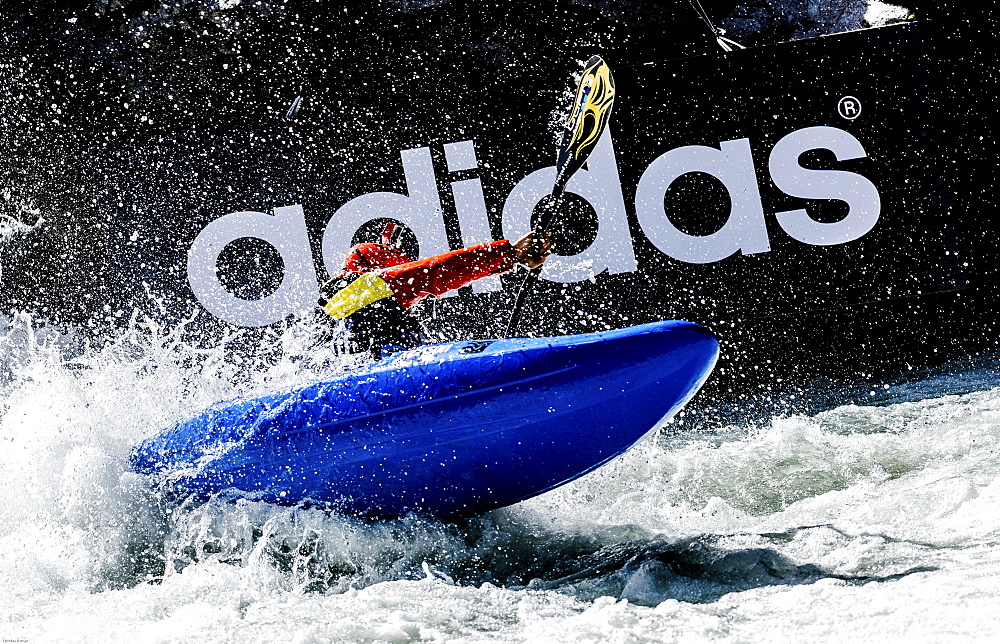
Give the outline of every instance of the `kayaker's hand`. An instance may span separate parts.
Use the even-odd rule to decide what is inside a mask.
[[[544,262],[551,252],[551,235],[547,231],[545,234],[545,239],[540,249],[540,253],[537,253],[533,247],[533,233],[529,233],[513,244],[514,254],[515,261],[524,265],[531,269],[539,268]]]

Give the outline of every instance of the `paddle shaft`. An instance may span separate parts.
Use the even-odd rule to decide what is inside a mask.
[[[511,314],[505,332],[505,337],[511,337],[515,332],[520,319],[527,296],[533,288],[543,269],[543,265],[529,270],[522,282],[512,307]],[[537,254],[541,254],[541,248],[544,243],[545,234],[551,223],[554,216],[562,202],[565,186],[565,181],[561,185],[557,185],[551,193],[554,199],[544,211],[537,224],[533,229],[532,242],[533,249]]]
[[[579,82],[575,101],[558,150],[555,181],[551,194],[553,198],[544,209],[532,232],[532,251],[540,257],[545,241],[545,236],[562,201],[562,196],[571,177],[582,167],[602,136],[611,113],[615,94],[613,78],[610,69],[600,56],[593,56],[587,63]],[[527,295],[537,281],[542,270],[541,266],[530,270],[522,283],[512,308],[505,335],[510,338],[517,328]]]

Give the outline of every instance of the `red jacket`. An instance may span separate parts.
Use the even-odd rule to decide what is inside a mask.
[[[409,307],[428,296],[438,296],[467,285],[476,280],[494,274],[506,272],[514,267],[514,252],[508,241],[502,240],[481,244],[420,260],[375,270],[393,291],[397,302],[404,307]]]
[[[408,308],[428,296],[439,296],[484,277],[510,270],[515,264],[513,248],[506,239],[477,245],[412,262],[406,255],[394,248],[379,244],[360,244],[353,247],[346,256],[342,273],[331,280],[334,285],[341,280],[351,280],[350,284],[329,295],[324,293],[325,300],[321,304],[328,315],[341,320],[368,305],[391,296],[401,307]]]

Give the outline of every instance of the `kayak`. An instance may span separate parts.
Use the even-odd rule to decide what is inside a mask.
[[[567,336],[454,342],[399,352],[372,364],[282,392],[220,403],[140,443],[131,454],[132,468],[172,492],[195,498],[241,498],[286,505],[320,506],[347,513],[383,518],[415,514],[442,517],[470,517],[532,497],[580,477],[625,452],[675,414],[705,382],[719,356],[717,339],[702,326],[682,321],[663,321],[617,330]]]

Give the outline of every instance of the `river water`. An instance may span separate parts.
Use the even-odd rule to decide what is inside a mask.
[[[295,332],[274,339],[280,352],[237,360],[239,335],[207,348],[192,347],[179,331],[134,319],[113,341],[97,345],[55,332],[24,317],[0,319],[0,637],[9,642],[715,642],[998,641],[1000,631],[1000,357],[988,355],[878,383],[811,383],[775,402],[773,414],[689,413],[602,470],[546,495],[456,525],[416,518],[377,522],[250,502],[192,504],[165,499],[127,467],[129,447],[154,431],[216,400],[291,384],[310,370],[330,367],[307,362]]]

